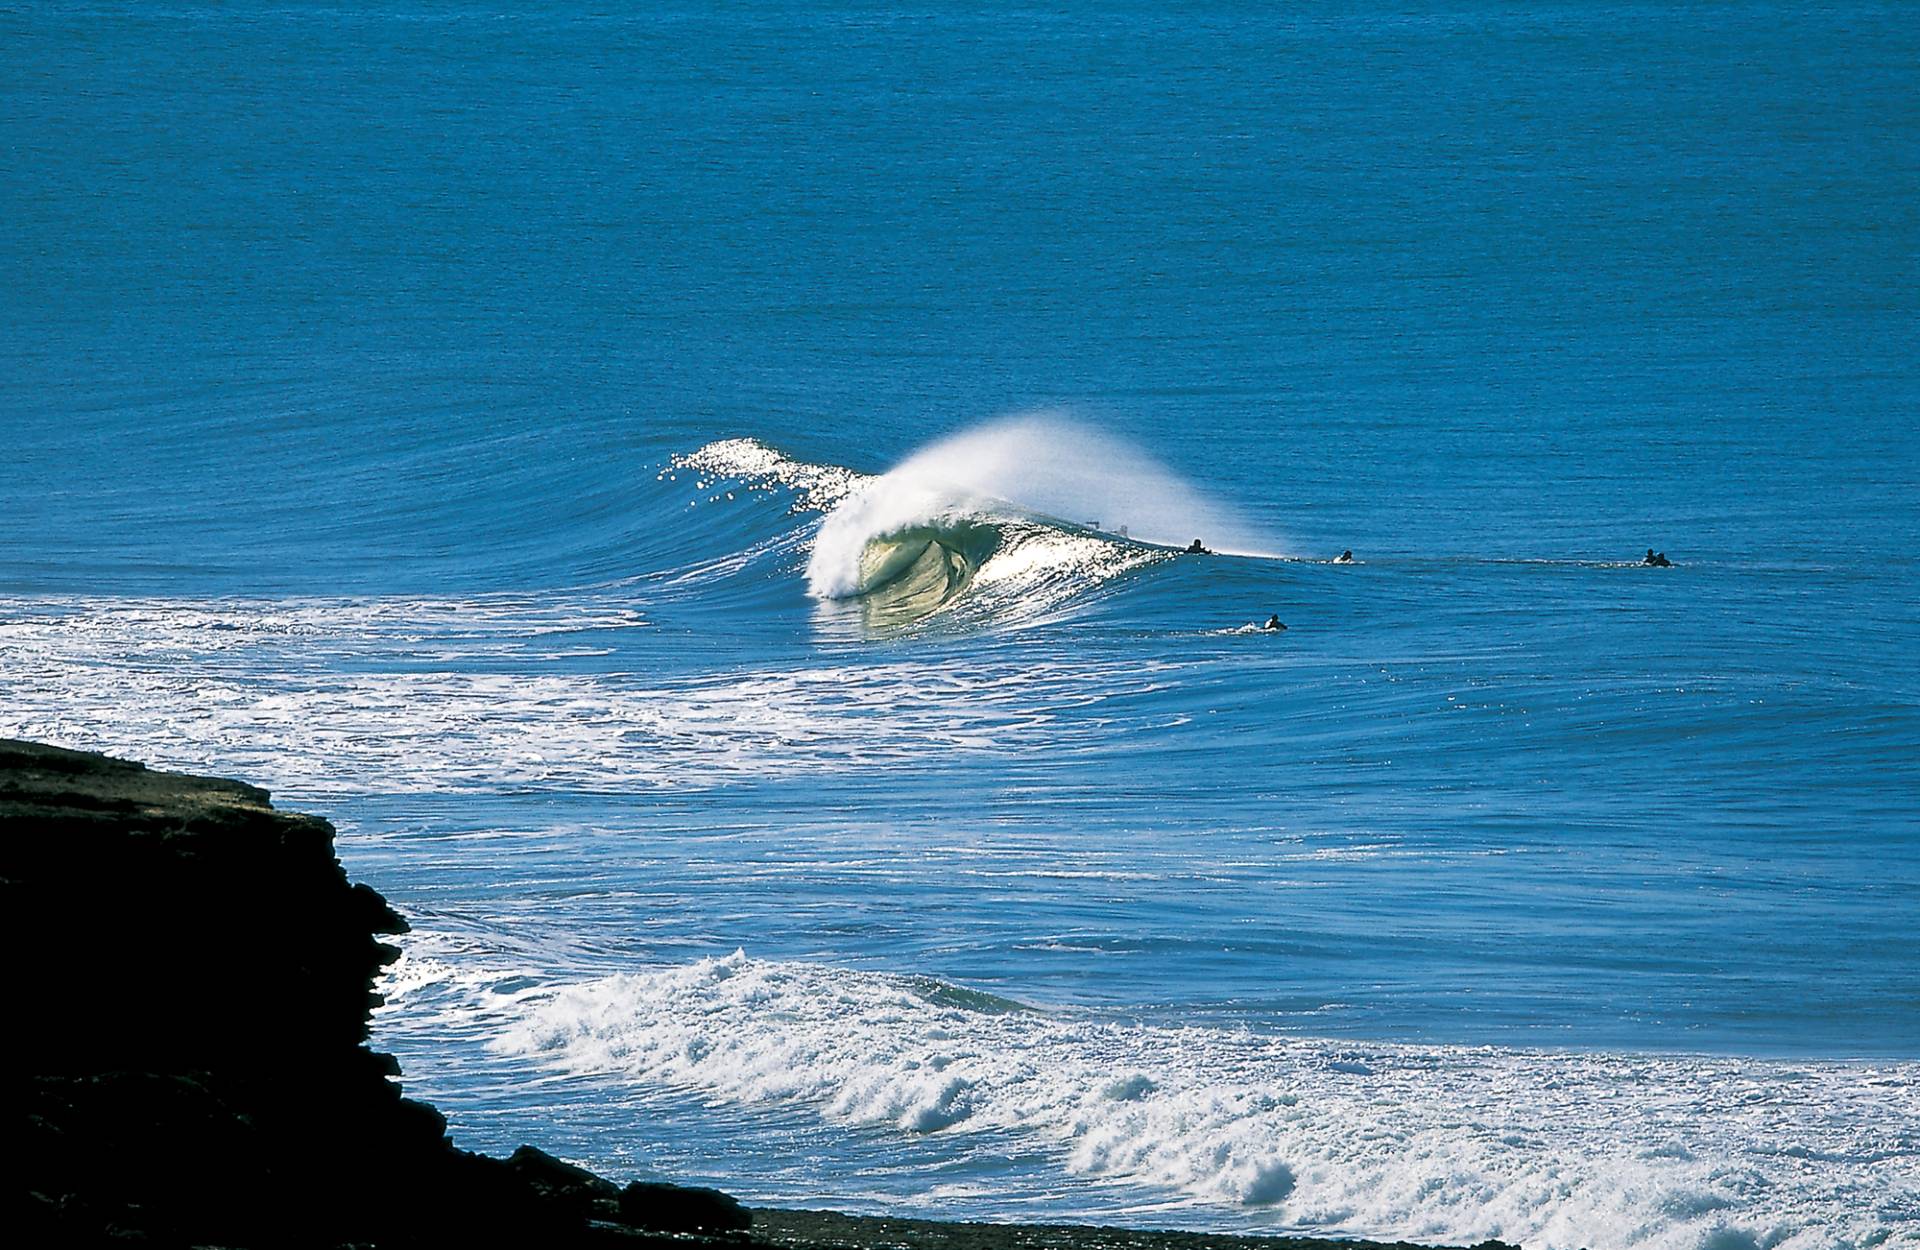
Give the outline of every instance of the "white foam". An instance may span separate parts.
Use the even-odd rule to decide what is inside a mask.
[[[969,1009],[963,993],[929,993],[925,981],[736,956],[612,977],[513,999],[500,1048],[575,1073],[691,1090],[741,1104],[804,1104],[828,1119],[906,1133],[1012,1132],[1055,1154],[1062,1168],[1085,1177],[1159,1186],[1202,1205],[1270,1208],[1289,1229],[1460,1242],[1495,1236],[1540,1248],[1696,1250],[1749,1245],[1785,1250],[1920,1243],[1920,1064],[1771,1063],[1695,1056],[1631,1056],[1380,1045],[1264,1037],[1213,1029],[1144,1027],[1025,1011]]]
[[[7,676],[0,734],[128,755],[162,766],[240,775],[299,795],[559,789],[623,792],[712,787],[773,777],[839,772],[923,760],[928,750],[985,755],[1074,743],[1115,727],[1098,716],[1063,719],[1056,713],[1138,694],[1159,682],[1164,666],[1002,656],[962,669],[911,662],[823,664],[672,678],[547,663],[579,655],[579,634],[645,627],[639,610],[587,601],[531,607],[519,600],[206,601],[45,599],[0,605],[0,669]]]
[[[707,489],[713,480],[736,480],[748,483],[751,489],[785,488],[794,494],[796,505],[804,510],[823,510],[833,506],[872,479],[842,466],[815,464],[796,460],[749,437],[715,441],[691,453],[673,457],[661,477],[670,481],[685,471],[696,475],[698,489]]]

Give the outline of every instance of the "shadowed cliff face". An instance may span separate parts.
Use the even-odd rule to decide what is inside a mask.
[[[374,976],[397,952],[377,939],[407,927],[375,891],[349,882],[335,858],[327,821],[273,810],[264,791],[234,782],[163,773],[104,757],[0,739],[0,930],[17,961],[15,1055],[5,1078],[7,1156],[17,1161],[2,1222],[31,1245],[123,1244],[273,1246],[496,1244],[647,1244],[661,1239],[635,1229],[743,1228],[745,1212],[709,1191],[616,1186],[529,1149],[505,1162],[454,1150],[437,1111],[399,1095],[394,1061],[365,1047]]]
[[[406,932],[406,924],[374,890],[350,884],[332,853],[333,826],[318,818],[273,811],[265,791],[235,782],[161,773],[100,756],[9,742],[0,744],[0,828],[4,828],[9,922],[45,936],[36,963],[51,975],[56,955],[72,975],[38,977],[39,1026],[20,1039],[35,1070],[53,1075],[137,1066],[175,1068],[218,1067],[227,1073],[273,1077],[324,1058],[334,1062],[367,1039],[372,978],[399,953],[375,936]]]

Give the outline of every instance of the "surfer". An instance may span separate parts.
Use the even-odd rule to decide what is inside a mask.
[[[1672,563],[1664,553],[1657,553],[1654,549],[1648,548],[1642,563],[1646,567],[1672,567]]]
[[[1185,554],[1212,554],[1210,550],[1204,546],[1201,540],[1197,536],[1185,550]]]
[[[1272,614],[1262,626],[1262,629],[1268,631],[1285,631],[1288,627],[1280,621],[1276,614]]]
[[[1346,549],[1331,562],[1337,564],[1350,564],[1354,563],[1354,558],[1351,549]]]

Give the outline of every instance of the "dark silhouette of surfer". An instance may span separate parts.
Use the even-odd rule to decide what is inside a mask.
[[[1653,549],[1649,547],[1642,562],[1643,566],[1667,568],[1672,567],[1672,563],[1664,553],[1658,553]]]
[[[1280,621],[1276,614],[1272,614],[1268,619],[1261,627],[1264,631],[1285,631],[1288,627]]]
[[[1354,563],[1354,558],[1351,549],[1346,549],[1331,562],[1337,564],[1349,564]]]
[[[1212,554],[1210,550],[1204,546],[1201,540],[1197,536],[1185,550],[1185,554]]]

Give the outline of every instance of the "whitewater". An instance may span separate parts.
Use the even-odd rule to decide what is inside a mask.
[[[666,456],[646,489],[707,537],[681,566],[537,595],[209,598],[12,597],[0,622],[10,695],[0,731],[247,776],[340,818],[350,862],[411,905],[405,957],[382,988],[381,1040],[474,1145],[506,1147],[534,1107],[597,1164],[660,1156],[669,1125],[701,1176],[761,1200],[803,1201],[817,1184],[850,1202],[952,1215],[1065,1218],[1659,1250],[1920,1243],[1920,1066],[1895,1021],[1909,964],[1890,947],[1881,990],[1844,1007],[1797,1002],[1790,955],[1711,991],[1685,959],[1639,953],[1630,915],[1684,906],[1720,868],[1609,821],[1599,842],[1487,826],[1487,816],[1342,818],[1350,791],[1312,792],[1340,736],[1467,715],[1481,736],[1586,713],[1588,688],[1561,705],[1531,680],[1523,709],[1471,648],[1408,662],[1359,657],[1315,616],[1363,616],[1423,599],[1434,561],[1417,555],[1340,565],[1290,552],[1135,447],[1076,420],[1049,413],[989,421],[874,472],[802,460],[746,437]],[[1626,561],[1544,559],[1451,564],[1450,583],[1520,587],[1659,577]],[[1236,753],[1254,785],[1191,795],[1181,781],[1193,749]],[[1230,615],[1248,591],[1302,602],[1288,636],[1263,635]],[[671,669],[661,655],[716,630],[761,659]],[[1296,745],[1291,761],[1239,740],[1237,701]],[[799,1162],[831,1132],[854,1134],[837,1183]],[[800,634],[792,660],[739,633],[772,614]],[[1584,901],[1559,886],[1569,867],[1636,878]],[[1801,885],[1840,866],[1802,847]],[[1700,913],[1718,943],[1760,937]],[[1509,933],[1534,959],[1485,945],[1480,931]],[[1662,859],[1670,902],[1633,865]],[[1391,767],[1415,777],[1417,735]],[[1273,821],[1274,789],[1290,791],[1289,819]],[[1180,552],[1195,529],[1213,553]]]

